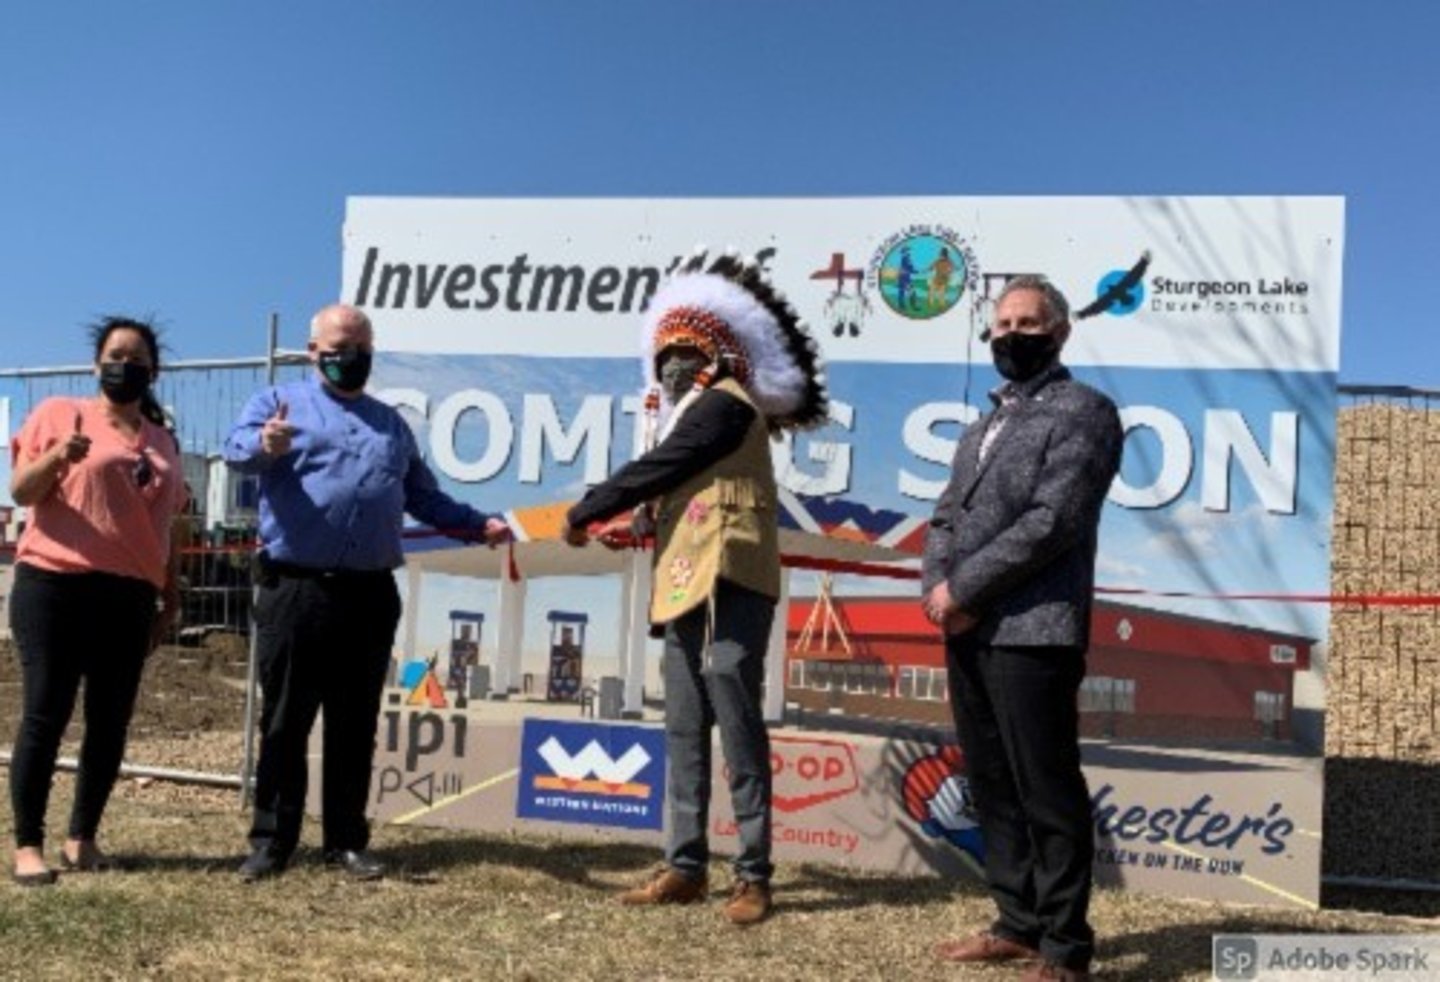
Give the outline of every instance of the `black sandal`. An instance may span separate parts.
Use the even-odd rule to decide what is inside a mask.
[[[113,872],[120,869],[120,865],[110,857],[104,856],[90,862],[82,862],[70,859],[62,848],[58,853],[58,864],[63,871],[70,872],[93,873]]]
[[[40,871],[29,873],[21,873],[12,871],[11,881],[22,887],[36,887],[53,885],[59,879],[56,871],[52,869],[45,869]]]

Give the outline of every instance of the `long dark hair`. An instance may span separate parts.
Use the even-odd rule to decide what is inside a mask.
[[[151,357],[152,371],[158,372],[161,366],[160,352],[162,347],[157,329],[151,321],[120,315],[105,315],[87,327],[94,351],[94,362],[98,364],[110,335],[117,330],[129,330],[139,334]],[[139,410],[146,419],[174,433],[172,426],[155,396],[151,387],[147,386],[140,400]]]

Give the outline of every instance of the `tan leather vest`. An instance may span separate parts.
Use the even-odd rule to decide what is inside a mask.
[[[712,597],[718,577],[771,597],[779,596],[780,576],[778,537],[777,491],[764,417],[758,411],[739,448],[658,500],[656,511],[657,526],[651,614],[652,624],[664,624],[681,616]],[[713,387],[755,406],[738,383],[727,377]]]

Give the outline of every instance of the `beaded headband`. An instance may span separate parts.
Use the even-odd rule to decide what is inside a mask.
[[[666,310],[655,329],[653,351],[656,358],[665,348],[676,345],[689,345],[701,350],[711,363],[723,363],[731,374],[740,384],[745,385],[750,377],[749,357],[745,349],[734,336],[725,322],[717,316],[698,307],[680,306]]]

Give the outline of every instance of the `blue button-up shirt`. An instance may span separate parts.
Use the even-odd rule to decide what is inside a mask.
[[[307,380],[262,390],[249,400],[223,446],[225,459],[237,471],[260,474],[260,539],[265,552],[276,561],[320,569],[377,570],[394,569],[403,563],[401,536],[404,512],[437,529],[483,530],[487,516],[445,494],[420,456],[412,431],[395,409],[365,394],[353,400],[335,397],[313,373]],[[294,431],[290,453],[272,458],[261,452],[260,435],[265,422],[275,415],[281,402],[288,406],[287,421]]]

